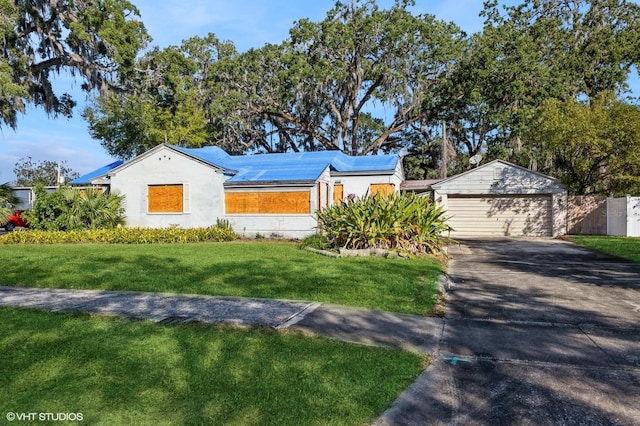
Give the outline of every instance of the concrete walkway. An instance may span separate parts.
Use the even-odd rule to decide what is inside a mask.
[[[449,271],[454,286],[449,293],[444,335],[434,362],[375,424],[384,425],[640,425],[640,266],[595,253],[560,240],[498,240],[464,240],[460,246],[452,247]]]
[[[175,322],[195,322],[285,328],[313,333],[349,342],[370,345],[392,347],[423,353],[434,353],[441,338],[444,323],[442,319],[373,311],[333,305],[281,300],[150,293],[32,288],[0,286],[0,306],[13,306],[61,312],[80,312],[143,319],[168,323]]]

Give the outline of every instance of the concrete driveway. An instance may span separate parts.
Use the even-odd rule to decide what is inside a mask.
[[[377,424],[542,425],[640,425],[640,265],[628,263],[583,249],[565,241],[545,239],[527,240],[465,240],[451,250],[450,274],[453,284],[449,294],[444,332],[436,360],[379,420]]]

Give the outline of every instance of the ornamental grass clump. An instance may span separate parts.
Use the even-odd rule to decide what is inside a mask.
[[[452,230],[445,222],[444,210],[433,203],[427,198],[411,194],[394,194],[384,196],[377,194],[373,196],[357,198],[329,207],[318,213],[319,228],[334,247],[353,249],[373,248],[402,250],[412,254],[443,254],[442,248],[448,243],[448,233]]]

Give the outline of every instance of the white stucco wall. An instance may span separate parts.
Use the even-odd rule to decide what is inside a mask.
[[[223,175],[218,170],[170,149],[166,147],[159,147],[159,149],[150,151],[111,173],[111,191],[125,195],[126,222],[127,226],[138,227],[160,228],[175,225],[185,228],[215,226],[216,218],[224,218]],[[148,213],[147,186],[160,184],[184,184],[184,213]]]
[[[399,162],[394,174],[355,174],[351,175],[334,173],[331,177],[331,187],[330,200],[333,200],[333,186],[336,184],[343,184],[343,196],[346,198],[349,194],[353,194],[358,197],[369,195],[369,189],[371,184],[394,184],[396,192],[400,192],[400,185],[404,179],[404,174],[402,168],[401,162]]]
[[[228,215],[226,216],[235,232],[242,237],[252,238],[259,234],[268,238],[284,238],[301,239],[315,233],[317,222],[313,215],[292,215],[288,214],[266,215]]]

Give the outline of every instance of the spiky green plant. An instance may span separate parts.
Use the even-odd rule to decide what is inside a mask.
[[[443,246],[448,242],[448,232],[452,229],[446,224],[445,211],[426,198],[413,194],[396,194],[386,196],[378,195],[354,199],[329,207],[318,213],[319,226],[321,231],[334,246],[353,249],[366,248],[400,249],[414,254],[423,253],[441,254]]]
[[[13,193],[13,191],[11,187],[8,183],[0,184],[0,225],[5,225],[7,222],[7,216],[11,215],[13,207],[20,201],[17,198]]]
[[[69,209],[66,213],[67,229],[110,229],[124,224],[124,208],[122,204],[124,200],[124,196],[112,193],[105,193],[100,189],[92,187],[80,190],[67,187],[62,190],[65,199],[68,200]]]
[[[31,224],[32,228],[42,230],[57,230],[62,231],[71,230],[111,228],[124,224],[124,209],[122,205],[125,196],[109,193],[104,193],[101,189],[95,188],[78,189],[70,187],[63,187],[51,193],[47,193],[42,186],[36,186],[34,190],[36,195],[32,210],[25,215]]]

